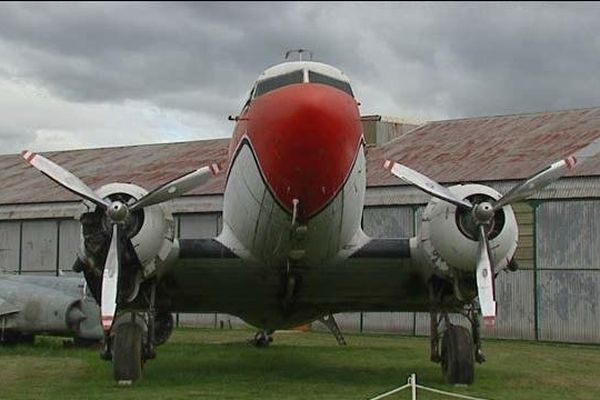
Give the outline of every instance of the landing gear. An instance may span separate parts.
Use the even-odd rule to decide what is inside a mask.
[[[447,382],[451,384],[471,384],[474,379],[474,347],[472,338],[470,333],[466,328],[456,325],[451,325],[446,327],[441,344],[441,365],[443,374]]]
[[[124,321],[116,326],[111,334],[112,351],[113,374],[115,381],[119,384],[130,384],[141,378],[143,364],[144,360],[142,352],[143,344],[143,329],[136,321]]]
[[[347,344],[341,331],[333,315],[331,313],[326,316],[319,318],[319,321],[325,325],[335,337],[338,345],[344,346]]]
[[[154,331],[154,337],[155,345],[159,346],[165,343],[170,337],[174,327],[174,322],[172,314],[169,312],[157,312],[154,321],[155,328]]]
[[[473,332],[473,336],[467,328],[461,326],[452,324],[449,319],[447,313],[442,313],[438,319],[438,313],[431,313],[431,361],[441,364],[441,369],[447,383],[454,384],[471,384],[474,379],[474,369],[475,361],[480,363],[485,360],[481,348],[478,319],[476,314],[468,312],[474,319],[469,318]],[[439,328],[442,321],[444,326],[443,332],[440,336]]]
[[[107,360],[112,361],[113,367],[113,375],[115,380],[118,384],[129,385],[141,378],[143,366],[147,360],[152,359],[156,356],[155,348],[154,337],[150,330],[153,325],[149,314],[130,312],[123,312],[117,319],[114,324],[109,333],[105,338],[104,348],[100,358]]]
[[[250,342],[253,345],[258,348],[264,348],[269,347],[271,342],[273,341],[273,336],[272,338],[273,331],[271,330],[269,331],[260,331],[256,333],[254,337]]]
[[[473,305],[467,310],[466,315],[467,319],[471,322],[471,331],[473,336],[473,340],[475,348],[475,358],[476,362],[480,364],[486,361],[485,355],[482,350],[482,345],[481,340],[480,329],[479,314],[477,310]]]

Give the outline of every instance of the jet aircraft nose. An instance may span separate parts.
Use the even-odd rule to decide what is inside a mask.
[[[271,191],[280,204],[291,213],[294,207],[294,200],[298,200],[297,218],[304,221],[321,211],[338,193],[349,175],[361,144],[362,130],[358,108],[355,99],[341,90],[320,84],[304,83],[289,86],[273,91],[255,99],[248,117],[247,132],[255,151],[260,168]]]

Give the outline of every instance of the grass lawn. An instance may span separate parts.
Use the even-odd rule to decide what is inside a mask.
[[[159,348],[157,358],[146,364],[143,379],[131,387],[117,387],[112,380],[111,364],[100,360],[98,349],[84,349],[64,347],[60,338],[38,337],[34,346],[0,347],[0,399],[300,399],[368,399],[406,383],[408,374],[417,373],[418,384],[492,400],[509,399],[600,399],[600,346],[573,345],[486,340],[483,346],[489,361],[476,367],[475,385],[467,387],[455,387],[444,384],[439,366],[428,361],[428,339],[385,335],[346,335],[348,347],[337,346],[332,335],[324,333],[275,332],[273,345],[267,349],[257,349],[245,343],[254,332],[246,330],[177,329],[168,343]],[[440,395],[419,392],[418,399],[443,399]],[[410,393],[404,391],[388,399],[410,399]]]

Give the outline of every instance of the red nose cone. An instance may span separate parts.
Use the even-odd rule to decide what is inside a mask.
[[[272,192],[282,206],[292,213],[294,199],[299,200],[298,219],[305,220],[319,212],[324,206],[332,200],[342,187],[351,170],[359,148],[362,135],[361,123],[356,101],[343,91],[324,85],[307,83],[288,86],[264,95],[255,100],[248,115],[246,128],[263,174]]]

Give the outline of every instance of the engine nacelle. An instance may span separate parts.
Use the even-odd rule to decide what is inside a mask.
[[[125,263],[132,258],[131,252],[134,252],[140,267],[140,278],[145,279],[155,274],[159,274],[178,254],[178,243],[175,239],[175,226],[173,216],[165,204],[156,204],[132,212],[127,217],[122,228],[132,244],[128,249],[124,249],[125,255]],[[111,223],[102,210],[91,203],[86,201],[87,210],[80,217],[82,225],[82,242],[80,258],[98,269],[103,267],[99,265],[99,260],[105,257],[111,230]],[[145,195],[148,191],[136,185],[121,183],[112,183],[101,187],[95,192],[102,198],[113,200],[119,200],[126,204],[130,204]]]
[[[474,221],[470,211],[464,211],[445,201],[433,197],[423,212],[419,236],[422,249],[427,261],[433,265],[436,272],[446,275],[452,274],[452,270],[475,271],[479,255],[478,228]],[[514,256],[517,247],[518,235],[518,227],[512,207],[508,205],[497,211],[490,224],[488,236],[490,255],[493,261],[496,271],[506,268]],[[469,200],[472,204],[484,201],[496,200],[501,197],[500,193],[489,187],[477,184],[451,186],[448,189],[460,198]]]

